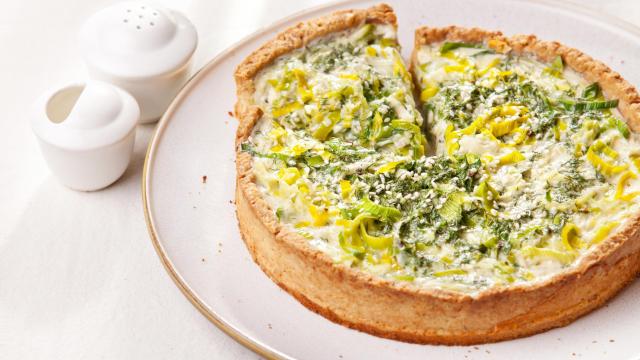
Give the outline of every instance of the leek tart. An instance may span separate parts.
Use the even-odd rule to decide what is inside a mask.
[[[640,99],[634,88],[602,64],[573,49],[527,37],[504,38],[500,33],[458,28],[418,29],[409,72],[400,55],[393,10],[384,4],[367,9],[343,11],[291,27],[250,55],[236,70],[238,101],[235,112],[240,122],[237,134],[237,210],[241,234],[252,256],[265,273],[307,307],[336,322],[380,336],[419,343],[466,344],[496,341],[532,334],[567,323],[602,304],[635,276],[639,267],[636,225],[640,149],[634,133]]]

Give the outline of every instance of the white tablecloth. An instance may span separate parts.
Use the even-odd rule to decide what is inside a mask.
[[[27,114],[33,99],[51,85],[84,79],[85,73],[80,60],[76,39],[78,29],[86,17],[111,2],[106,0],[5,0],[0,15],[0,170],[0,359],[176,359],[252,359],[258,357],[221,332],[194,308],[173,283],[163,268],[149,241],[141,206],[140,181],[145,150],[152,131],[152,126],[139,127],[133,160],[122,179],[105,190],[93,193],[74,192],[58,184],[46,167],[30,129]],[[202,0],[166,1],[155,2],[182,11],[192,20],[198,30],[200,41],[195,57],[196,68],[236,41],[276,19],[322,2],[318,0],[293,1],[279,0]],[[640,0],[582,0],[583,6],[590,6],[640,25]]]

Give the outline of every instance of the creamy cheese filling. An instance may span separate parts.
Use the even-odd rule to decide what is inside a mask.
[[[640,154],[637,135],[630,132],[615,109],[616,102],[605,100],[597,84],[589,84],[558,60],[546,65],[531,58],[499,53],[483,44],[444,43],[421,47],[417,54],[417,70],[424,121],[414,102],[411,78],[400,56],[393,26],[368,25],[321,39],[280,59],[257,76],[255,102],[265,111],[243,149],[253,155],[257,183],[280,221],[307,238],[311,244],[339,262],[390,279],[415,282],[426,286],[470,292],[498,285],[541,280],[577,263],[584,254],[623,226],[639,210],[635,198],[640,192],[637,176]]]

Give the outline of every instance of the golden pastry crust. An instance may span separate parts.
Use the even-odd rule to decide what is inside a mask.
[[[312,247],[307,240],[277,221],[274,212],[263,198],[255,182],[250,155],[241,151],[240,144],[248,138],[262,112],[253,100],[255,75],[278,57],[303,46],[313,39],[361,25],[366,22],[397,24],[391,7],[383,4],[364,10],[343,11],[291,27],[253,53],[238,66],[235,74],[238,100],[235,110],[240,123],[236,134],[237,172],[236,205],[241,234],[254,260],[271,279],[310,309],[338,323],[376,335],[409,342],[439,344],[472,344],[492,342],[530,335],[566,324],[600,306],[632,280],[640,270],[640,217],[633,219],[627,227],[603,242],[593,251],[580,259],[575,266],[546,280],[529,284],[490,288],[473,295],[418,286],[410,283],[387,280],[334,262],[328,255]],[[606,66],[573,49],[554,43],[542,42],[531,36],[518,36],[508,39],[497,32],[451,27],[442,29],[421,28],[416,33],[416,45],[451,39],[479,42],[493,37],[514,50],[531,52],[546,60],[560,53],[567,64],[592,80],[598,80],[607,95],[620,98],[620,110],[634,130],[638,129],[640,100],[635,89]]]

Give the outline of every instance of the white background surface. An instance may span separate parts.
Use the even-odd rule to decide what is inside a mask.
[[[140,180],[145,149],[152,130],[149,126],[139,128],[134,158],[123,178],[108,189],[94,193],[77,193],[63,187],[49,174],[30,129],[27,114],[34,98],[52,85],[84,79],[85,75],[76,43],[77,32],[84,19],[110,2],[77,0],[53,1],[40,0],[14,1],[2,0],[4,5],[0,15],[0,183],[0,359],[144,359],[148,358],[231,359],[252,359],[258,357],[218,330],[193,307],[173,283],[163,268],[149,241],[141,206]],[[294,1],[276,0],[231,0],[155,2],[182,11],[193,21],[201,38],[195,57],[196,69],[222,50],[252,32],[284,16],[323,2],[319,0]],[[601,1],[587,0],[582,3],[640,25],[640,2],[636,0]]]

